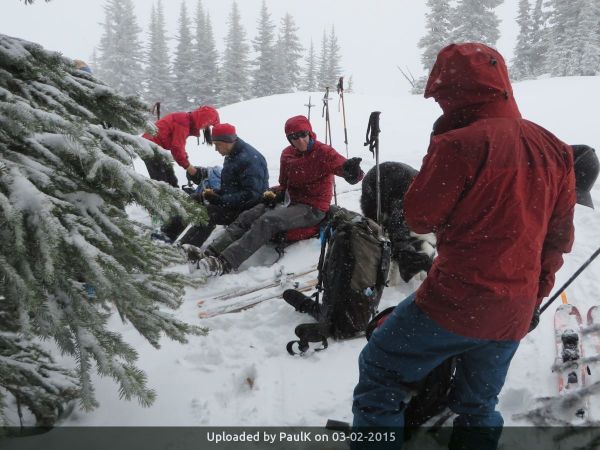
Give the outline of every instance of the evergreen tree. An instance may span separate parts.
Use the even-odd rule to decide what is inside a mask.
[[[453,42],[469,42],[473,41],[480,42],[489,46],[494,47],[500,35],[499,28],[499,20],[494,11],[496,7],[503,3],[503,0],[459,0],[457,4],[451,21],[454,26],[451,38]]]
[[[598,75],[600,72],[600,2],[597,0],[587,0],[582,8],[581,19],[579,24],[581,48],[581,75]]]
[[[194,64],[194,54],[192,42],[192,36],[190,28],[190,22],[185,2],[182,2],[180,8],[179,24],[178,26],[179,30],[175,55],[173,72],[175,78],[173,100],[175,109],[181,111],[188,111],[193,109],[196,105],[193,103],[196,96],[196,87],[191,82],[195,69]]]
[[[435,63],[437,55],[442,48],[451,42],[451,36],[453,29],[450,20],[452,16],[452,11],[448,0],[427,0],[427,4],[429,11],[426,15],[426,24],[427,34],[421,38],[418,44],[419,48],[423,49],[421,60],[423,67],[428,74]]]
[[[263,0],[262,6],[258,23],[258,33],[252,43],[257,56],[252,63],[255,67],[253,73],[252,90],[252,94],[257,97],[269,96],[275,93],[275,61],[274,32],[275,26],[272,21],[265,0]]]
[[[319,64],[317,82],[319,90],[323,89],[328,85],[327,81],[328,69],[329,62],[328,64],[329,56],[328,52],[329,50],[328,39],[327,35],[326,30],[324,30],[321,45],[321,49],[319,57]]]
[[[328,62],[325,82],[326,86],[335,87],[337,84],[339,77],[342,74],[340,48],[333,24],[332,24],[327,45],[328,45],[327,56],[328,54]]]
[[[149,229],[127,217],[125,206],[134,203],[163,218],[197,208],[182,192],[164,183],[153,181],[135,172],[131,163],[133,157],[165,157],[166,152],[138,135],[146,125],[145,106],[135,97],[123,97],[93,76],[76,69],[72,61],[32,43],[0,34],[0,167],[0,241],[0,322],[2,329],[0,336],[0,422],[8,416],[2,413],[7,407],[30,409],[37,425],[50,426],[56,421],[65,402],[77,397],[85,409],[97,406],[90,376],[94,366],[99,374],[113,378],[119,386],[120,396],[127,399],[136,398],[144,405],[150,404],[156,394],[146,386],[146,375],[135,366],[136,352],[119,334],[106,328],[111,309],[116,310],[123,321],[128,321],[157,349],[162,334],[184,343],[186,333],[204,331],[178,321],[163,308],[177,308],[181,301],[183,276],[162,271],[163,265],[182,260],[175,249],[154,244],[149,238]],[[51,339],[62,354],[72,357],[77,363],[76,371],[70,372],[58,366],[35,342],[40,339]]]
[[[197,5],[195,19],[195,40],[193,48],[193,67],[191,75],[190,82],[194,89],[195,96],[194,101],[196,106],[203,105],[217,106],[217,99],[219,79],[218,54],[215,43],[209,13],[204,11],[201,0],[198,0]]]
[[[552,8],[549,20],[549,39],[550,43],[546,62],[548,71],[555,76],[566,76],[590,74],[595,74],[599,66],[593,66],[597,61],[598,55],[594,56],[594,52],[589,50],[597,46],[598,26],[598,15],[588,18],[584,18],[584,11],[597,12],[598,7],[587,4],[598,0],[572,0],[568,2],[553,0],[551,4]],[[584,21],[592,26],[592,30],[585,30],[582,26]],[[585,46],[588,59],[584,61],[583,56]],[[592,39],[592,43],[585,43],[588,39]]]
[[[547,39],[548,30],[545,24],[547,19],[543,7],[544,0],[537,0],[533,9],[531,23],[530,65],[532,71],[531,75],[536,76],[541,75],[546,70],[546,61],[548,49],[548,37]]]
[[[147,92],[145,97],[150,103],[161,102],[161,110],[163,114],[174,111],[173,104],[174,104],[172,88],[173,82],[170,65],[162,1],[158,0],[156,8],[152,7],[150,28],[149,33],[149,42],[147,50],[147,70],[145,71],[147,78],[146,84]]]
[[[306,70],[303,81],[302,85],[302,89],[306,91],[313,92],[318,89],[317,82],[317,77],[316,56],[312,39],[311,40],[309,50],[306,60]]]
[[[278,37],[278,50],[280,57],[282,71],[281,74],[282,78],[280,84],[282,88],[282,92],[292,92],[296,90],[299,85],[301,74],[300,61],[302,57],[303,48],[297,35],[298,29],[292,16],[287,12],[281,20]]]
[[[204,104],[219,106],[219,98],[221,94],[221,74],[219,64],[219,55],[216,47],[210,14],[207,12],[205,21],[206,29],[204,44],[204,53],[205,57],[202,72],[205,73],[205,79],[208,84],[209,82],[208,89],[205,91]]]
[[[229,17],[228,31],[225,40],[225,48],[223,61],[220,100],[220,105],[226,105],[239,102],[249,97],[249,46],[246,40],[246,34],[242,25],[238,7],[234,0]]]
[[[521,79],[529,77],[533,74],[531,63],[531,55],[533,26],[532,21],[529,0],[519,0],[519,7],[517,21],[519,28],[519,33],[515,49],[515,55],[513,59],[511,70],[511,76],[515,79]]]
[[[104,8],[105,14],[104,29],[99,48],[100,53],[96,75],[116,90],[127,95],[142,95],[142,88],[143,74],[141,62],[143,58],[143,48],[139,38],[141,30],[137,24],[132,0],[107,0]]]

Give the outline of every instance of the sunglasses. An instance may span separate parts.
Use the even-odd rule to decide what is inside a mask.
[[[287,135],[288,139],[293,140],[295,140],[307,137],[310,133],[307,131],[301,131],[293,133]]]

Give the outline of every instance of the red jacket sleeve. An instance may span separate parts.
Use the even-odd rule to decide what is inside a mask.
[[[555,281],[555,274],[563,263],[563,254],[571,251],[572,246],[574,239],[574,227],[573,223],[574,211],[574,207],[576,200],[575,179],[572,169],[566,178],[550,220],[546,237],[543,245],[541,259],[541,268],[538,295],[538,306],[543,298],[549,295]]]
[[[171,141],[171,145],[169,149],[171,152],[173,157],[178,164],[185,169],[190,165],[185,147],[186,141],[190,134],[189,133],[190,129],[189,125],[185,126],[176,122],[173,123]]]
[[[333,174],[339,176],[343,176],[343,165],[346,161],[346,158],[337,152],[333,147],[327,146],[325,148],[327,152],[324,160],[324,164],[328,171]]]
[[[405,195],[403,204],[405,213],[405,218],[411,230],[418,233],[436,232],[442,228],[460,198],[470,174],[470,169],[459,153],[459,144],[450,141],[441,135],[439,138],[433,137],[420,171],[413,181]]]

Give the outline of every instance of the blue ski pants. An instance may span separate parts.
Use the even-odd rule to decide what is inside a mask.
[[[413,293],[397,306],[381,327],[376,330],[359,356],[359,381],[354,391],[352,411],[354,415],[353,429],[358,430],[365,427],[391,428],[396,430],[396,442],[390,443],[389,448],[400,448],[404,423],[404,410],[410,398],[416,383],[449,357],[458,355],[455,378],[449,400],[449,408],[457,414],[449,449],[466,449],[481,450],[496,449],[503,425],[502,415],[494,410],[512,358],[518,348],[519,342],[485,340],[466,337],[449,332],[428,317],[414,302],[415,297]],[[375,448],[388,448],[380,442]],[[363,444],[353,448],[366,448]]]

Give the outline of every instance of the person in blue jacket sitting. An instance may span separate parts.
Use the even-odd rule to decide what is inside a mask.
[[[266,160],[260,152],[237,136],[235,127],[227,123],[214,125],[212,132],[212,140],[216,149],[224,158],[223,166],[221,172],[220,188],[204,188],[199,193],[193,194],[197,200],[207,203],[209,222],[205,225],[197,225],[191,228],[179,241],[183,244],[189,244],[199,247],[205,242],[217,225],[229,225],[238,217],[240,213],[254,206],[260,202],[263,194],[268,188],[268,172]],[[201,186],[210,174],[208,168],[198,167],[195,175],[187,175],[189,180]],[[191,252],[192,259],[195,252]]]

